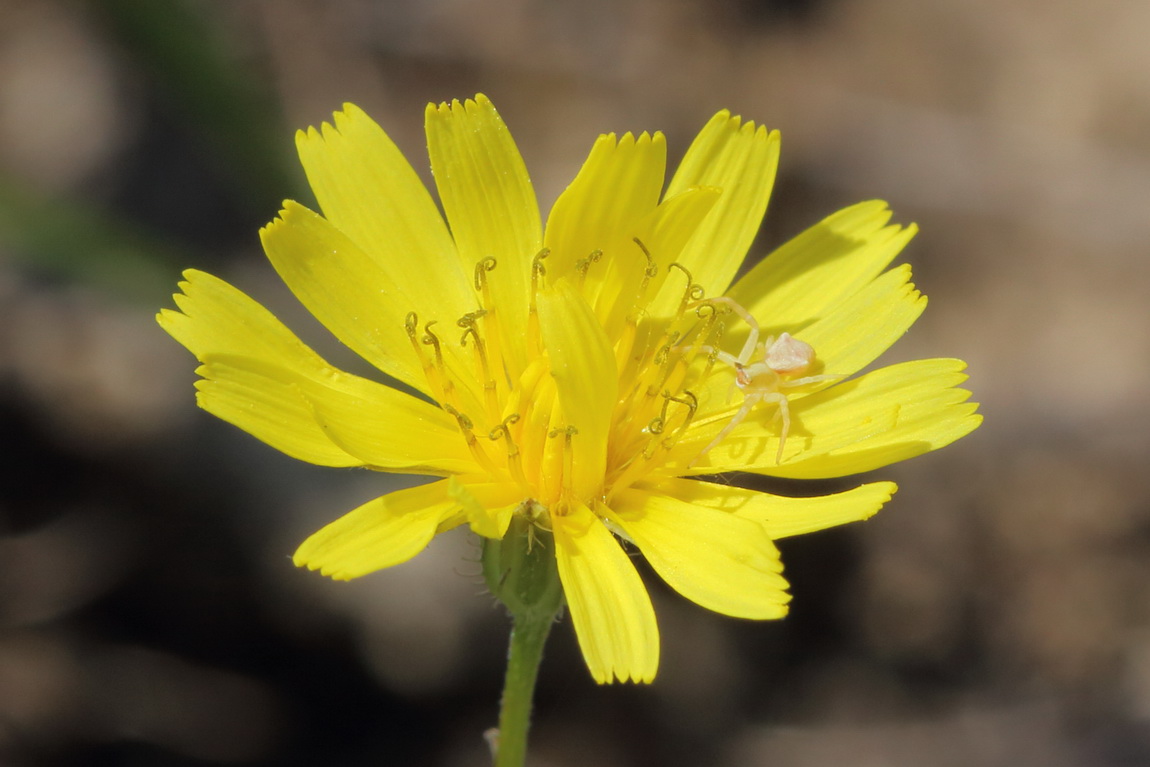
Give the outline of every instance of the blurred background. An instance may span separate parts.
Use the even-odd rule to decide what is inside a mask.
[[[353,100],[376,118],[424,172],[423,105],[483,91],[493,98],[520,145],[545,210],[575,173],[598,132],[663,129],[675,161],[708,117],[723,107],[783,131],[782,169],[755,253],[759,256],[841,206],[878,196],[923,230],[905,254],[932,306],[887,360],[942,355],[965,358],[987,423],[954,447],[875,473],[902,485],[893,503],[867,524],[781,542],[796,599],[789,619],[773,623],[740,622],[694,607],[648,576],[662,631],[663,663],[655,685],[598,687],[588,678],[568,621],[555,629],[542,670],[532,748],[534,766],[1150,766],[1150,418],[1150,281],[1150,4],[1118,0],[581,0],[104,0],[0,0],[0,765],[401,765],[467,767],[489,764],[480,734],[495,723],[508,620],[481,587],[475,540],[458,530],[406,565],[344,585],[293,568],[288,556],[307,533],[396,484],[386,475],[312,467],[285,457],[194,407],[194,360],[154,324],[184,268],[195,266],[225,277],[264,302],[338,364],[356,365],[292,300],[263,259],[256,234],[288,196],[313,204],[294,157],[293,133]],[[849,488],[855,478],[799,491]]]

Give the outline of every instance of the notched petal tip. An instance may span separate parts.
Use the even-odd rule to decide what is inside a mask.
[[[347,137],[350,132],[360,127],[370,130],[382,131],[378,124],[358,106],[349,102],[344,102],[341,110],[333,113],[333,124],[323,123],[323,133],[326,138],[331,138],[333,133],[343,137]]]
[[[280,228],[288,222],[288,219],[299,215],[299,210],[307,211],[307,209],[296,201],[289,199],[284,199],[281,203],[280,209],[274,217],[259,229],[259,235],[262,239],[266,235]]]
[[[493,103],[480,92],[475,97],[462,100],[456,98],[448,102],[428,103],[425,114],[428,119],[435,117],[450,118],[460,118],[466,116],[473,116],[482,112],[496,112]]]
[[[321,565],[310,558],[310,552],[306,552],[307,540],[305,543],[298,547],[292,556],[292,561],[295,566],[313,571],[321,569]]]
[[[482,111],[489,111],[491,108],[490,102],[484,103],[473,98],[471,99],[466,99],[463,106],[466,113],[470,115],[476,114]]]
[[[282,201],[281,208],[273,219],[259,229],[259,233],[262,242],[266,245],[266,237],[277,233],[283,228],[309,220],[319,219],[323,217],[301,204],[289,198]]]
[[[259,229],[258,234],[262,242],[266,243],[265,238],[273,233],[283,225],[284,219],[287,210],[281,209],[273,219],[269,221]]]
[[[964,360],[957,358],[949,358],[944,357],[929,359],[922,362],[931,362],[938,366],[941,373],[960,374],[967,369],[968,363]],[[962,374],[952,379],[954,385],[966,380],[969,376]]]
[[[665,145],[665,137],[663,133],[659,131],[652,133],[643,130],[637,137],[632,131],[627,131],[618,139],[617,144],[619,148],[642,147],[661,147]],[[612,137],[616,134],[612,133],[603,135]]]
[[[732,112],[728,109],[725,108],[718,111],[708,122],[707,126],[720,123],[730,123],[731,121],[735,121],[737,125],[741,120],[741,116],[737,115],[732,115]]]
[[[294,138],[297,152],[303,151],[309,144],[322,142],[323,138],[320,132],[312,125],[305,129],[298,129],[295,134]]]
[[[864,213],[868,215],[873,215],[885,211],[890,211],[890,207],[888,202],[879,198],[872,198],[872,199],[860,201],[850,206],[835,213],[831,217],[844,214],[847,211],[852,211],[858,213]]]
[[[612,669],[608,675],[604,678],[596,677],[595,681],[600,684],[626,683],[641,684],[650,684],[655,680],[656,674],[654,671],[641,673],[635,670],[617,669]]]
[[[911,297],[911,302],[920,314],[924,311],[929,301],[928,296],[920,291],[912,284],[911,287],[913,294]]]
[[[744,121],[741,115],[733,114],[728,110],[720,110],[704,128],[703,132],[716,129],[739,135],[740,137],[765,142],[778,142],[782,136],[778,129],[768,129],[765,125],[757,123],[753,120]]]
[[[365,118],[370,119],[362,109],[357,105],[351,102],[344,102],[341,106],[341,110],[337,112],[333,113],[333,118],[338,119],[338,115],[342,114],[350,118]]]
[[[300,552],[298,549],[292,558],[294,566],[301,568],[305,568],[312,572],[317,572],[321,575],[335,581],[346,582],[350,581],[359,576],[349,572],[345,569],[315,561],[305,556],[301,556]]]

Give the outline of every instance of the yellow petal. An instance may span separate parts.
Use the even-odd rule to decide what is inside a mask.
[[[207,379],[197,384],[199,405],[289,455],[321,465],[348,466],[369,464],[376,467],[437,474],[471,470],[476,466],[464,446],[453,420],[439,409],[389,387],[333,369],[262,306],[231,285],[206,273],[189,270],[175,299],[181,311],[163,310],[158,317],[161,325],[206,364],[197,371]]]
[[[614,134],[600,135],[577,176],[556,201],[548,217],[544,244],[552,251],[547,261],[548,277],[553,280],[570,273],[579,259],[587,258],[593,251],[627,243],[636,235],[635,224],[655,210],[664,181],[666,158],[666,144],[662,133],[642,134],[637,139],[628,132],[617,142]],[[605,259],[623,258],[622,254],[605,252]]]
[[[764,331],[770,333],[785,331],[795,333],[848,298],[876,277],[905,246],[918,230],[914,225],[905,228],[888,224],[891,214],[885,202],[869,200],[838,211],[780,247],[757,265],[733,286],[729,295],[765,324]]]
[[[877,358],[902,336],[924,311],[928,299],[916,290],[910,281],[911,268],[904,264],[885,273],[832,309],[824,316],[799,333],[798,337],[812,346],[825,367],[824,373],[845,376],[852,375]]]
[[[684,502],[712,508],[760,523],[773,540],[817,531],[870,518],[889,500],[898,487],[893,482],[880,482],[865,484],[851,490],[823,496],[800,498],[785,497],[709,482],[687,479],[673,478],[643,485],[652,493],[664,493]]]
[[[601,684],[617,679],[622,681],[651,682],[657,672],[659,657],[658,631],[654,612],[647,591],[629,558],[598,518],[586,506],[578,505],[566,516],[552,515],[558,568],[577,637],[586,662],[594,679]]]
[[[412,473],[441,475],[476,471],[478,467],[469,451],[454,419],[442,410],[426,402],[392,388],[344,374],[334,373],[326,380],[299,380],[296,385],[312,411],[313,417],[332,441],[373,468]]]
[[[186,270],[179,285],[182,292],[173,296],[179,310],[163,309],[157,317],[159,325],[202,361],[208,354],[223,354],[250,356],[296,368],[308,375],[327,368],[327,364],[264,307],[241,291],[223,280],[198,270]]]
[[[526,346],[521,330],[527,323],[531,262],[541,248],[542,238],[540,216],[534,191],[525,166],[508,129],[489,100],[481,94],[465,102],[427,106],[425,124],[433,174],[464,271],[472,273],[480,261],[494,256],[498,265],[487,275],[494,304],[487,307],[489,314],[498,313],[502,348],[510,354],[514,372],[525,368]]]
[[[601,266],[594,266],[597,272],[605,272],[595,300],[596,312],[609,336],[616,337],[628,315],[633,316],[640,305],[640,293],[645,298],[656,295],[671,274],[678,276],[680,272],[668,269],[668,265],[678,260],[679,254],[721,196],[721,190],[713,187],[700,187],[689,189],[665,200],[633,229],[633,240],[617,245],[616,256]],[[650,262],[634,240],[641,241],[652,258]],[[680,283],[680,293],[687,285]]]
[[[764,527],[756,521],[707,507],[686,502],[658,492],[630,489],[613,496],[609,504],[615,513],[611,517],[635,543],[659,575],[680,594],[706,608],[731,616],[753,619],[780,618],[786,614],[789,598],[778,551]]]
[[[388,274],[388,281],[410,300],[398,315],[414,310],[429,319],[451,322],[474,308],[470,269],[462,270],[453,243],[437,207],[419,177],[384,131],[355,105],[348,104],[333,116],[335,125],[323,124],[322,133],[314,128],[297,133],[296,142],[303,168],[326,218]]]
[[[761,522],[773,539],[778,539],[817,531],[853,522],[869,519],[888,501],[898,488],[893,482],[877,482],[860,486],[851,490],[824,496],[805,498],[788,498],[759,493],[753,501],[738,512],[741,516]]]
[[[348,580],[407,561],[422,551],[436,533],[442,520],[451,515],[458,505],[447,493],[448,480],[441,480],[433,483],[395,492],[368,502],[321,529],[304,541],[293,556],[295,565],[318,571],[337,580]]]
[[[461,481],[456,477],[449,477],[448,492],[451,498],[457,502],[463,511],[472,531],[479,535],[489,538],[500,539],[504,536],[510,523],[512,514],[523,502],[522,496],[513,485],[505,483],[469,483]]]
[[[291,436],[295,444],[328,445],[334,454],[352,458],[333,465],[365,465],[379,469],[438,475],[475,471],[477,467],[456,428],[453,420],[438,408],[392,388],[332,369],[311,379],[296,371],[249,357],[210,355],[198,371],[206,380],[197,384],[201,406],[292,455],[296,453],[280,445]]]
[[[779,429],[773,421],[774,408],[760,406],[724,440],[682,474],[712,474],[733,471],[746,471],[793,478],[829,478],[866,471],[943,447],[977,428],[982,418],[974,413],[978,405],[966,402],[971,393],[955,387],[966,379],[962,360],[933,359],[915,361],[883,368],[796,401],[791,406],[792,423],[781,464],[775,464]],[[722,421],[698,424],[671,454],[684,465],[723,427]]]
[[[228,369],[202,368],[198,371],[208,379],[197,383],[199,405],[212,413],[295,458],[326,466],[361,466],[364,462],[335,445],[318,425],[295,383],[299,379],[327,380],[336,373],[320,356],[304,344],[265,308],[228,283],[203,272],[188,269],[175,300],[180,310],[163,309],[157,318],[161,326],[202,361],[230,356],[237,362]],[[270,368],[292,372],[289,378],[256,371]]]
[[[778,131],[770,132],[752,122],[742,123],[741,118],[723,110],[709,121],[688,149],[667,190],[668,198],[691,187],[708,186],[722,188],[722,196],[678,258],[710,296],[723,294],[743,261],[763,219],[775,178],[779,155],[780,140]],[[656,312],[674,307],[680,297],[667,290],[660,294]]]
[[[543,341],[551,363],[551,370],[566,424],[578,430],[571,439],[573,476],[564,483],[578,499],[599,496],[605,474],[608,435],[617,395],[617,374],[613,349],[591,309],[571,284],[564,281],[538,294],[538,308]]]
[[[296,376],[269,376],[254,369],[271,367],[267,362],[250,358],[231,358],[238,365],[216,364],[202,366],[196,371],[205,378],[196,383],[198,404],[205,410],[234,425],[289,456],[318,465],[343,467],[363,466],[365,462],[333,443],[316,421],[312,411],[294,383]]]
[[[408,312],[417,311],[421,323],[436,319],[443,325],[453,324],[464,312],[475,310],[473,302],[460,312],[445,297],[428,291],[437,281],[431,265],[419,263],[420,255],[409,253],[395,260],[424,275],[425,284],[414,294],[353,242],[321,216],[289,200],[279,218],[260,230],[265,250],[274,267],[295,295],[337,338],[381,370],[425,393],[430,393],[421,362],[416,356],[404,325]],[[464,409],[478,411],[473,363],[464,357],[465,350],[451,338],[442,344],[443,354],[460,390],[468,397]]]
[[[667,275],[669,263],[680,261],[683,250],[694,236],[700,226],[722,197],[723,190],[713,185],[689,188],[672,196],[667,196],[651,214],[637,228],[636,234],[649,249],[660,268],[660,275]],[[640,274],[648,265],[640,260]]]

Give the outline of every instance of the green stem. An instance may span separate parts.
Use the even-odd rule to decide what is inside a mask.
[[[526,613],[514,617],[509,650],[508,664],[501,704],[498,740],[495,756],[495,767],[523,767],[526,758],[527,740],[534,690],[544,646],[554,620],[555,615],[540,615],[536,613]]]

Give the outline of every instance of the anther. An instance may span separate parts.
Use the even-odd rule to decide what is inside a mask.
[[[668,391],[664,393],[665,399],[662,418],[666,419],[667,408],[672,401],[685,406],[689,409],[681,425],[668,437],[663,440],[663,446],[669,450],[686,430],[695,416],[698,406],[698,400],[695,394],[689,390],[685,390],[678,396],[670,396]]]
[[[495,269],[498,261],[493,257],[487,257],[476,263],[474,270],[474,282],[476,290],[481,293],[481,305],[485,314],[475,314],[476,317],[485,315],[484,326],[487,333],[487,340],[489,352],[492,359],[502,360],[501,330],[496,305],[492,298],[491,291],[487,274]]]
[[[493,441],[497,441],[500,439],[506,439],[509,447],[509,454],[516,454],[518,450],[511,438],[510,434],[509,427],[519,421],[520,417],[517,413],[513,413],[505,418],[502,422],[489,431],[488,438]]]
[[[688,287],[693,283],[693,276],[687,268],[678,262],[672,262],[668,267],[668,273],[673,269],[678,269],[683,272],[686,277]]]
[[[682,423],[669,435],[660,441],[663,448],[671,449],[693,419],[698,407],[697,397],[690,390],[684,390],[680,395],[676,396],[667,391],[661,393],[664,400],[660,415],[653,419],[647,427],[647,431],[652,435],[652,439],[644,450],[644,457],[648,459],[652,458],[655,452],[656,445],[654,437],[665,433],[669,417],[669,408],[672,402],[688,407],[687,413]]]
[[[592,263],[597,263],[601,258],[603,254],[602,250],[596,248],[588,257],[578,260],[575,265],[575,269],[579,275],[579,286],[582,287]]]
[[[720,321],[715,323],[710,339],[710,345],[706,347],[700,346],[700,349],[707,348],[707,356],[705,365],[699,380],[706,380],[709,376],[715,363],[719,358],[720,351],[719,342],[725,330],[725,324]]]
[[[448,401],[453,391],[453,384],[447,375],[439,349],[438,340],[430,330],[430,326],[434,321],[429,322],[425,328],[425,335],[420,339],[418,335],[418,314],[413,311],[405,315],[404,326],[415,353],[422,367],[424,375],[435,397],[440,401]],[[435,349],[434,361],[429,359],[421,347],[421,340],[424,345],[432,345]]]
[[[430,365],[424,354],[417,337],[418,331],[418,316],[414,311],[408,313],[405,318],[404,323],[405,330],[412,344],[413,348],[423,367],[426,375]]]
[[[469,443],[474,441],[473,427],[473,423],[470,418],[449,404],[443,404],[443,409],[451,415],[456,418],[460,430],[464,432],[468,439]]]
[[[522,461],[519,449],[512,437],[510,431],[510,426],[518,422],[521,416],[517,413],[512,413],[490,431],[488,435],[490,440],[495,441],[502,439],[506,442],[507,450],[507,462],[512,478],[526,491],[529,487],[522,466]]]
[[[633,240],[643,253],[647,261],[647,266],[645,270],[645,278],[642,286],[645,287],[648,281],[658,275],[658,268],[653,257],[648,249],[645,245],[638,237],[634,237]]]
[[[421,340],[423,344],[432,346],[434,350],[436,361],[438,365],[442,365],[442,354],[439,340],[430,327],[437,323],[437,320],[433,320],[426,323],[424,327],[424,334]]]
[[[562,435],[564,439],[562,454],[563,467],[562,482],[560,486],[570,492],[573,479],[573,461],[572,438],[578,433],[578,429],[574,425],[569,425],[565,427],[551,429],[548,435],[550,439]]]
[[[476,290],[486,290],[486,273],[492,271],[498,263],[494,257],[488,257],[477,262],[474,271],[474,282]]]
[[[546,275],[546,268],[542,262],[550,255],[550,248],[542,248],[532,261],[532,285],[534,289],[537,285],[537,278]]]
[[[467,341],[469,334],[474,342],[473,347],[476,352],[481,380],[484,382],[486,414],[489,419],[496,420],[500,410],[498,402],[497,385],[491,374],[486,347],[476,327],[477,320],[488,313],[482,309],[477,311],[464,314],[457,322],[458,326],[464,329],[460,342],[462,346],[467,346]]]
[[[717,306],[710,302],[705,302],[698,305],[695,310],[696,314],[702,321],[693,333],[694,340],[690,345],[684,344],[678,347],[681,359],[688,365],[692,364],[697,354],[701,351],[705,351],[713,357],[724,328],[723,323],[717,320],[722,313]],[[709,307],[710,311],[702,311],[705,307]]]
[[[550,254],[550,248],[543,248],[533,259],[531,269],[531,293],[529,301],[529,309],[527,335],[528,341],[528,349],[531,356],[539,356],[542,352],[542,342],[538,316],[537,301],[536,297],[539,289],[539,278],[546,275],[546,268],[542,263]]]
[[[467,346],[467,336],[470,334],[474,338],[476,345],[480,350],[480,354],[483,354],[482,345],[482,341],[478,333],[476,326],[476,322],[479,318],[484,316],[487,312],[481,309],[477,311],[464,314],[457,322],[457,326],[464,329],[460,342],[462,346]]]
[[[430,327],[438,322],[433,320],[424,324],[424,334],[420,340],[425,345],[432,346],[434,351],[434,365],[428,363],[424,364],[425,373],[434,387],[437,382],[440,392],[440,401],[444,403],[452,401],[454,390],[454,382],[448,374],[443,358],[440,341]],[[417,319],[413,311],[407,317],[414,323]],[[410,337],[414,345],[415,337],[413,333]],[[434,376],[438,381],[431,381]]]
[[[646,264],[640,284],[634,300],[634,311],[642,311],[649,301],[648,290],[652,279],[658,276],[659,272],[658,267],[650,251],[639,237],[632,237],[633,241],[643,254],[646,260]]]
[[[705,296],[705,289],[700,285],[693,282],[693,277],[690,271],[685,267],[677,262],[669,264],[668,271],[675,267],[683,272],[686,277],[687,287],[681,300],[679,308],[677,312],[677,318],[681,317],[690,303],[694,301],[699,301]]]
[[[653,360],[655,365],[661,365],[665,363],[671,350],[675,347],[681,335],[681,331],[674,331],[669,335],[666,343],[659,348]]]
[[[498,474],[499,470],[478,441],[473,431],[474,425],[468,416],[449,404],[441,405],[445,411],[454,417],[460,430],[463,434],[467,445],[477,463],[492,475]]]

